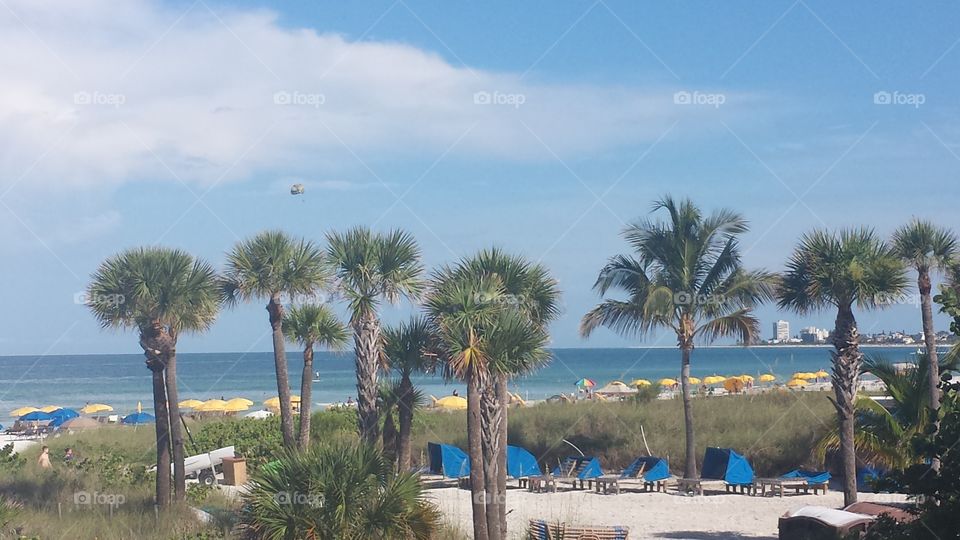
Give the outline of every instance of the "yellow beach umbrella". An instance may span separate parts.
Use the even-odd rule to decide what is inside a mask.
[[[793,374],[792,379],[796,380],[797,379],[802,380],[813,379],[817,377],[814,373],[806,372],[797,372]]]
[[[56,410],[57,410],[63,407],[56,405],[49,405],[47,406],[41,407],[39,410],[46,413],[51,413]]]
[[[677,381],[673,379],[669,378],[664,378],[659,381],[658,384],[662,386],[672,386],[677,384]]]
[[[99,403],[89,404],[80,409],[80,412],[86,414],[95,414],[101,412],[112,412],[114,409],[110,406],[105,404]]]
[[[764,374],[760,376],[760,382],[772,382],[776,380],[776,376],[772,374]]]
[[[216,399],[212,399],[202,403],[201,405],[197,406],[194,410],[201,412],[224,412],[226,404],[226,402],[222,400]]]
[[[246,403],[249,401],[242,398],[237,398],[229,400],[225,403],[223,408],[224,412],[237,412],[247,410],[250,408],[251,404]]]
[[[703,383],[710,385],[723,383],[726,379],[726,377],[716,375],[712,375],[704,378]]]
[[[734,393],[738,393],[742,391],[744,387],[745,383],[740,377],[730,377],[725,380],[723,384],[724,388],[728,391]]]
[[[243,403],[248,406],[253,406],[254,402],[253,401],[246,398],[240,397],[236,397],[226,401],[228,402],[226,403]]]
[[[11,411],[10,416],[13,417],[18,417],[40,410],[34,407],[26,406]]]
[[[806,386],[808,384],[807,381],[801,378],[794,378],[785,384],[789,387],[797,388]]]
[[[269,408],[273,408],[278,409],[280,406],[280,401],[278,396],[268,399],[262,403]],[[291,396],[291,403],[299,403],[301,400],[300,396],[293,395],[295,396]]]
[[[818,378],[826,378],[831,377],[829,373],[823,370],[821,370],[813,374]]]
[[[743,374],[738,377],[738,378],[744,382],[752,382],[755,380],[753,376],[747,374]]]
[[[688,380],[690,384],[701,384],[702,380],[696,377],[689,377]]]
[[[467,407],[467,401],[464,397],[450,395],[452,396],[446,396],[435,401],[434,406],[438,408],[453,410],[465,410]]]
[[[652,383],[648,380],[644,379],[636,379],[631,382],[629,386],[650,386],[651,384]]]
[[[189,409],[194,409],[199,406],[203,404],[203,402],[199,400],[193,399],[189,399],[179,402],[179,407]]]
[[[137,406],[137,412],[138,414],[142,413],[142,405],[141,401],[138,401]]]

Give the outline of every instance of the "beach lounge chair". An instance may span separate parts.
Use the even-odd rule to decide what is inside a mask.
[[[584,489],[584,482],[587,482],[587,488],[591,487],[594,480],[602,475],[602,471],[598,459],[593,457],[573,456],[567,458],[556,467],[552,473],[552,475],[557,482],[570,482],[575,490],[579,481],[579,489]]]
[[[622,526],[571,526],[564,523],[532,519],[529,523],[528,536],[529,540],[627,540],[629,528]]]
[[[702,468],[701,478],[695,479],[677,478],[677,489],[682,492],[703,495],[704,491],[704,484],[712,481],[724,487],[725,491],[732,492],[750,493],[753,489],[754,481],[754,472],[747,459],[731,449],[724,449],[713,447],[707,447]]]
[[[621,487],[633,485],[642,487],[644,491],[666,491],[666,482],[670,477],[669,467],[666,459],[657,457],[639,457],[626,467],[620,475],[604,475],[596,479],[596,491],[606,493],[612,492],[619,494]]]
[[[802,489],[805,495],[812,490],[815,494],[826,493],[831,476],[829,472],[823,471],[818,472],[796,469],[776,478],[757,478],[754,483],[754,493],[763,496],[769,490],[772,496],[783,497],[785,491],[793,489],[798,495]]]
[[[875,520],[874,516],[830,508],[814,506],[806,506],[790,511],[779,518],[778,528],[780,540],[798,540],[857,537],[864,532]]]

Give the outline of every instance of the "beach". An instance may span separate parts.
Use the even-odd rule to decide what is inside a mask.
[[[830,491],[822,495],[787,495],[782,498],[710,493],[695,497],[681,495],[673,491],[666,493],[623,492],[617,495],[605,495],[583,490],[548,493],[531,493],[524,489],[512,488],[507,491],[507,502],[509,538],[523,538],[529,519],[541,519],[565,522],[572,525],[617,525],[630,527],[630,539],[655,538],[717,540],[743,538],[777,539],[778,517],[793,508],[810,505],[838,508],[843,506],[843,494],[837,491]],[[462,531],[472,531],[470,491],[450,487],[429,490],[429,494],[452,525]],[[899,495],[860,493],[860,501],[903,502],[905,497]]]

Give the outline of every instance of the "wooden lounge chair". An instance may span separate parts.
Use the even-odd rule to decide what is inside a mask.
[[[534,520],[529,521],[528,538],[532,540],[627,540],[629,528],[622,526],[570,526],[564,523],[556,522],[551,523],[544,520]]]
[[[599,465],[597,465],[595,476],[585,477],[583,473],[593,464],[594,459],[569,457],[562,462],[555,471],[553,475],[555,482],[571,482],[573,489],[578,489],[579,482],[579,489],[584,489],[585,481],[588,489],[592,487],[595,480],[600,476]]]
[[[666,491],[666,483],[671,478],[666,460],[656,457],[640,457],[633,462],[619,475],[604,475],[596,479],[596,492],[619,494],[621,487],[636,486],[640,487],[645,491]]]

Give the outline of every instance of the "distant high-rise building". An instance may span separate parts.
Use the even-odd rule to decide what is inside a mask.
[[[789,321],[779,320],[773,323],[773,340],[780,342],[784,342],[790,340],[790,332]]]

